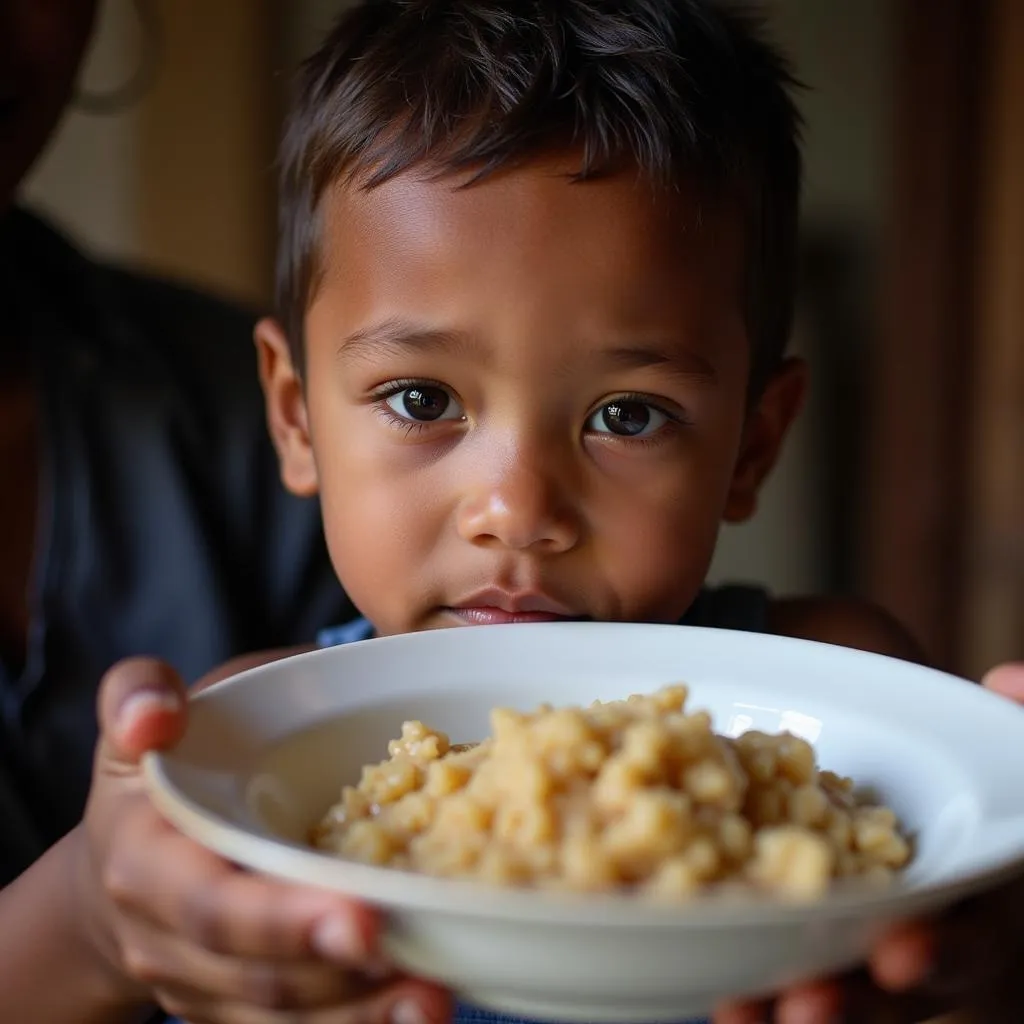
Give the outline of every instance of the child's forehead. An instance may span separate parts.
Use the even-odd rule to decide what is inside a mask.
[[[692,188],[660,193],[632,174],[576,183],[570,177],[571,165],[549,161],[506,171],[467,185],[467,179],[412,171],[370,189],[340,185],[327,194],[323,208],[317,293],[331,285],[338,303],[376,316],[378,308],[398,307],[434,318],[521,320],[525,330],[528,308],[547,327],[562,323],[567,330],[649,329],[657,333],[699,330],[741,310],[744,278],[742,221],[730,210],[706,205]]]
[[[371,190],[339,185],[326,198],[322,211],[321,263],[316,292],[307,314],[307,344],[315,350],[322,338],[338,353],[340,338],[370,339],[359,351],[487,352],[513,373],[530,365],[587,365],[588,355],[638,346],[646,351],[686,349],[707,356],[715,349],[716,373],[744,383],[748,357],[744,314],[741,219],[729,211],[704,207],[693,192],[657,193],[644,182],[626,175],[574,184],[563,164],[541,164],[499,174],[463,187],[466,179],[415,172],[398,176]]]
[[[580,163],[571,156],[552,156],[475,178],[472,173],[441,173],[429,167],[415,167],[373,188],[364,188],[359,180],[337,184],[324,199],[324,243],[345,248],[375,244],[409,255],[424,246],[435,250],[456,245],[464,251],[483,249],[493,256],[531,253],[533,258],[557,257],[585,246],[590,252],[603,251],[639,266],[651,260],[676,264],[707,261],[711,249],[734,251],[741,246],[740,219],[732,204],[714,201],[684,181],[672,190],[657,187],[631,169],[582,182],[573,179]]]

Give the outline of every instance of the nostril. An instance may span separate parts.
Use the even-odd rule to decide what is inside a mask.
[[[472,541],[476,544],[483,547],[491,547],[499,545],[502,543],[498,537],[492,534],[486,533],[473,536]]]

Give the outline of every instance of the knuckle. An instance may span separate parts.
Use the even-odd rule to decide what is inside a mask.
[[[284,970],[267,965],[252,965],[245,968],[241,981],[241,989],[247,1000],[262,1009],[275,1011],[296,1009],[299,1004],[298,991]]]
[[[184,1021],[188,1024],[205,1024],[207,1018],[197,1013],[195,1007],[176,993],[165,990],[156,989],[154,993],[158,1005],[170,1017]]]
[[[133,904],[135,896],[135,871],[124,857],[111,857],[104,865],[101,872],[101,884],[105,893],[116,906],[123,907]]]
[[[186,893],[181,904],[182,930],[191,941],[212,952],[225,952],[223,926],[219,906],[206,886],[199,886]]]
[[[125,972],[133,979],[149,987],[153,987],[167,980],[165,969],[160,959],[152,955],[150,951],[141,946],[132,944],[126,946],[122,951],[121,959]]]
[[[337,1024],[389,1024],[392,1018],[390,1007],[378,1001],[361,1001],[353,1004],[339,1012]]]

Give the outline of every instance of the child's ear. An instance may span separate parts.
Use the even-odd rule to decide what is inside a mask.
[[[288,340],[282,326],[274,319],[264,318],[257,324],[254,334],[257,349],[259,374],[264,393],[268,426],[279,457],[282,481],[287,489],[298,496],[309,497],[318,493],[318,476],[310,436],[307,411],[301,378],[294,364]]]
[[[777,461],[789,429],[803,406],[807,388],[807,366],[801,359],[791,358],[770,378],[759,400],[749,413],[723,517],[726,522],[741,523],[751,518],[756,511],[761,488]]]

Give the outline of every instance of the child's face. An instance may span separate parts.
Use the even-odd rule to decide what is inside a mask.
[[[383,635],[452,625],[554,618],[670,622],[682,617],[702,585],[722,519],[746,519],[802,396],[803,373],[794,363],[777,375],[754,410],[747,395],[750,348],[742,312],[743,240],[739,217],[727,210],[698,209],[691,195],[658,193],[627,175],[576,185],[563,176],[572,165],[553,160],[532,164],[465,189],[409,173],[367,193],[339,187],[323,201],[319,277],[306,320],[305,392],[291,364],[280,328],[266,320],[258,330],[270,418],[288,486],[300,494],[320,493],[328,545],[339,577],[354,602]]]

